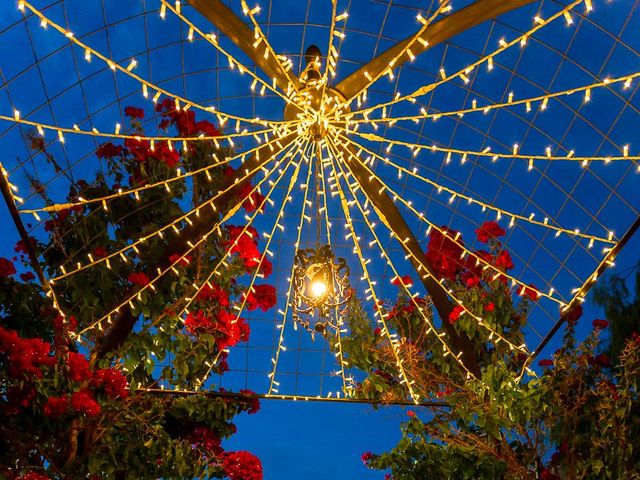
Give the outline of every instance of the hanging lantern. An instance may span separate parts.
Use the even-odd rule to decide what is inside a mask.
[[[338,330],[340,320],[346,309],[346,305],[351,296],[351,288],[349,278],[349,270],[345,258],[336,258],[328,244],[314,249],[300,249],[296,254],[292,281],[293,285],[292,307],[293,311],[293,319],[309,331],[322,333],[329,327]]]

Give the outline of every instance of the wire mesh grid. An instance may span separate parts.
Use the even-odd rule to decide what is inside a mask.
[[[414,118],[393,124],[364,122],[349,138],[380,158],[371,168],[397,196],[425,215],[428,223],[421,220],[406,203],[395,202],[408,224],[426,247],[428,224],[443,225],[462,232],[462,240],[472,248],[479,248],[473,230],[499,213],[503,224],[518,215],[505,240],[517,265],[512,276],[568,303],[602,260],[611,232],[617,240],[639,215],[638,162],[634,160],[575,162],[570,157],[612,157],[638,154],[633,142],[638,119],[637,81],[614,83],[552,98],[528,104],[518,102],[638,73],[638,1],[593,2],[593,11],[586,12],[592,2],[581,2],[527,37],[526,45],[509,48],[481,65],[438,86],[414,102],[401,102],[387,107],[387,117],[417,116],[423,108],[430,118]],[[127,125],[123,112],[127,105],[143,106],[151,114],[152,104],[142,96],[141,83],[97,58],[85,61],[86,52],[28,10],[24,14],[11,2],[1,6],[0,39],[1,76],[0,113],[8,118],[0,125],[3,165],[24,196],[24,209],[43,207],[41,195],[28,188],[35,178],[55,203],[64,203],[70,182],[107,168],[94,154],[104,137],[66,133],[62,144],[53,129],[45,133],[46,150],[58,160],[57,168],[32,149],[34,127],[11,121],[17,109],[22,119],[53,126],[112,132],[116,123]],[[135,57],[137,76],[191,102],[250,119],[283,120],[284,100],[268,90],[261,95],[251,91],[252,77],[240,74],[204,37],[192,37],[189,26],[170,12],[160,19],[161,1],[83,1],[33,2],[36,9],[113,62],[125,66]],[[538,1],[482,23],[428,50],[371,85],[360,108],[368,108],[406,94],[465,68],[533,28],[536,23],[568,8],[569,2]],[[352,0],[338,3],[337,10],[350,12],[336,44],[339,54],[335,84],[419,28],[416,14],[430,15],[438,5],[434,2]],[[316,43],[325,52],[331,25],[331,2],[268,1],[257,19],[275,51],[292,59],[295,73],[302,71],[306,46]],[[323,396],[340,390],[339,365],[325,342],[293,328],[290,320],[284,325],[287,351],[280,357],[277,372],[282,394]],[[267,313],[250,312],[251,340],[235,348],[229,359],[231,371],[218,381],[223,386],[267,392],[282,321],[277,308]],[[286,231],[274,240],[274,281],[278,291],[278,308],[286,304],[301,200],[289,205],[282,219]],[[374,245],[365,220],[354,205],[352,214],[364,255],[372,260],[370,275],[377,280],[379,298],[392,298],[398,290],[389,281],[395,276]],[[356,292],[367,290],[337,197],[328,197],[334,250],[349,261]],[[525,334],[530,351],[535,348],[559,317],[559,304],[543,297],[532,312]],[[384,232],[379,240],[401,275],[414,271],[397,241]],[[230,55],[269,84],[269,80],[235,44],[223,36],[218,41]],[[182,15],[205,33],[218,32],[189,5],[182,5]],[[602,239],[589,246],[589,239],[526,221],[534,214],[534,220]],[[272,229],[276,208],[255,220],[259,231]],[[258,145],[251,135],[235,140],[238,153]],[[159,117],[147,114],[146,131],[159,134]],[[43,235],[43,224],[25,218],[35,236]],[[285,199],[286,180],[275,189],[276,205]],[[520,154],[553,157],[533,160],[514,157],[515,143]],[[307,226],[302,239],[311,245],[313,227]],[[229,7],[242,17],[240,2],[229,2]],[[484,112],[479,106],[506,104]],[[456,11],[473,2],[454,2]],[[199,112],[204,118],[217,119],[213,113]],[[415,170],[430,183],[410,174]],[[224,133],[234,132],[231,120]],[[478,201],[498,209],[482,208]],[[292,193],[301,199],[301,188]],[[260,126],[247,124],[250,131]]]

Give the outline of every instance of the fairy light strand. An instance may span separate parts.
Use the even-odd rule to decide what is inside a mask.
[[[356,142],[343,135],[338,133],[337,137],[381,162],[391,167],[412,177],[424,182],[437,189],[438,193],[445,192],[449,194],[454,200],[458,198],[466,201],[470,204],[475,204],[482,207],[483,211],[488,209],[496,213],[499,218],[505,217],[513,220],[509,226],[515,225],[515,220],[523,221],[537,226],[555,231],[557,235],[560,233],[589,240],[592,247],[594,240],[606,244],[611,244],[616,243],[615,237],[609,231],[607,238],[583,233],[576,229],[570,229],[553,225],[553,219],[544,221],[535,220],[535,214],[527,216],[517,214],[480,200],[440,184],[428,178],[418,174],[416,170],[411,170],[398,164],[387,158],[375,153]],[[372,162],[361,162],[366,164]]]

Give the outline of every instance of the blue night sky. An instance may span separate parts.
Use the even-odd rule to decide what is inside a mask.
[[[639,162],[594,162],[584,169],[576,162],[537,161],[531,170],[526,160],[469,156],[465,163],[457,153],[448,161],[445,153],[424,150],[414,157],[408,149],[397,146],[387,153],[385,144],[353,137],[369,149],[411,170],[415,167],[436,186],[397,172],[392,166],[377,163],[374,170],[393,189],[435,224],[460,230],[467,246],[480,249],[473,232],[484,220],[495,220],[496,213],[438,191],[437,184],[522,217],[549,218],[552,224],[603,238],[612,230],[619,239],[640,213]],[[512,91],[516,100],[570,89],[640,72],[640,2],[629,0],[593,1],[594,10],[587,16],[582,2],[571,12],[572,26],[562,16],[534,34],[523,49],[518,45],[496,56],[490,73],[485,63],[469,73],[469,84],[456,77],[419,99],[418,104],[398,104],[389,109],[388,116],[415,115],[422,106],[430,112],[451,112],[477,105],[506,102]],[[248,75],[241,76],[213,46],[201,38],[188,42],[188,28],[169,11],[163,21],[159,16],[160,0],[32,0],[33,6],[105,56],[126,67],[132,57],[139,62],[134,73],[172,93],[239,116],[281,120],[284,102],[274,94],[252,95]],[[0,115],[11,116],[16,108],[24,119],[66,127],[76,124],[83,130],[113,131],[115,123],[128,124],[122,113],[128,104],[144,108],[146,133],[155,134],[158,129],[151,102],[142,97],[140,84],[95,58],[85,63],[84,52],[52,28],[42,29],[37,18],[17,11],[17,0],[4,0],[0,5]],[[538,101],[528,113],[523,105],[452,116],[360,129],[389,139],[475,152],[491,147],[492,152],[509,154],[517,142],[521,153],[543,156],[548,147],[554,156],[617,156],[628,143],[630,156],[640,154],[638,78],[625,90],[622,83],[592,90],[588,104],[582,92],[550,100],[544,112]],[[359,456],[366,451],[380,452],[391,448],[400,437],[398,425],[406,416],[406,408],[329,403],[264,400],[259,414],[237,418],[238,432],[224,446],[255,452],[264,463],[266,480],[290,479],[383,478],[363,467]],[[533,17],[548,18],[570,3],[566,1],[542,0],[479,25],[430,50],[394,72],[395,78],[382,77],[369,91],[365,106],[371,106],[438,80],[440,68],[454,73],[498,48],[500,39],[511,41],[534,26]],[[553,287],[562,301],[571,300],[571,290],[584,282],[602,259],[603,242],[588,248],[588,241],[519,220],[508,232],[506,243],[514,258],[513,276],[546,292]],[[276,312],[286,304],[287,280],[291,271],[295,238],[304,192],[298,188],[284,215],[285,232],[273,240],[274,272],[270,280],[278,289],[278,307],[266,313],[250,312],[251,341],[234,349],[229,358],[231,370],[219,383],[226,388],[268,392],[271,362],[278,345],[280,315]],[[337,13],[348,10],[344,40],[335,42],[340,54],[335,84],[391,46],[420,29],[415,14],[432,10],[434,0],[338,0]],[[300,71],[302,52],[314,42],[326,53],[331,19],[331,0],[265,0],[257,18],[276,52],[292,58],[295,72]],[[281,354],[276,374],[282,394],[324,396],[341,388],[335,359],[324,342],[292,328],[289,317],[283,331],[287,351]],[[0,119],[0,160],[25,199],[25,208],[42,206],[42,201],[29,190],[26,174],[35,174],[55,200],[63,202],[69,181],[28,149],[27,127]],[[92,152],[105,139],[67,134],[64,146],[48,131],[48,149],[75,179],[92,176],[102,165]],[[334,250],[350,262],[352,283],[361,296],[366,288],[351,239],[345,239],[344,217],[336,198],[328,199]],[[361,214],[353,210],[355,228],[362,237],[363,253],[372,260],[369,273],[379,284],[379,298],[394,298],[397,289],[388,282],[395,275],[381,259]],[[528,347],[533,350],[558,318],[558,304],[543,298],[532,312],[526,331]],[[0,255],[11,258],[18,235],[3,203]],[[414,273],[397,243],[380,229],[382,243],[401,275]],[[286,180],[274,188],[274,206],[256,220],[256,229],[269,232],[284,196]],[[636,236],[616,260],[616,269],[622,270],[637,262],[640,240]],[[426,248],[427,225],[398,202],[401,213]],[[183,5],[183,14],[206,33],[216,31],[193,8]],[[248,68],[256,67],[224,36],[219,43]],[[603,314],[587,304],[581,334],[586,334],[593,319]],[[312,223],[303,229],[302,242],[313,246],[316,228]],[[43,227],[30,216],[23,215],[33,235],[43,237]],[[238,151],[254,148],[255,141],[250,136],[237,142]],[[549,356],[557,347],[559,334],[540,355]],[[470,4],[470,0],[453,0],[454,11]],[[226,2],[241,16],[240,0]],[[196,112],[197,117],[217,121],[210,113]]]

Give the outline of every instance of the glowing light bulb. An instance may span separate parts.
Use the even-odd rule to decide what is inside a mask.
[[[327,286],[325,282],[321,280],[314,280],[311,285],[311,293],[313,297],[319,298],[323,296],[327,291]]]

